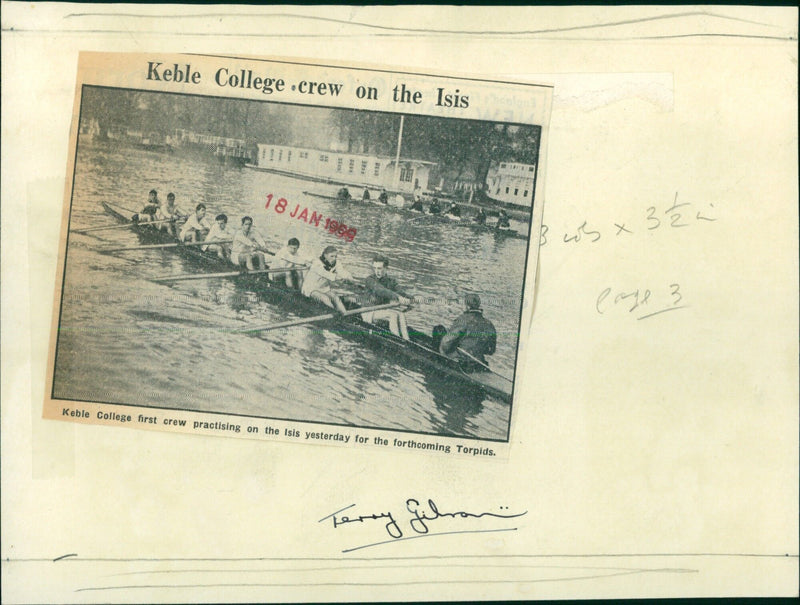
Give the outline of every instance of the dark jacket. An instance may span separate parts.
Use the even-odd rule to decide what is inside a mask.
[[[368,293],[368,299],[365,304],[372,305],[378,305],[393,302],[398,300],[400,296],[410,298],[412,297],[401,290],[396,280],[387,274],[379,279],[374,275],[369,276],[365,281],[365,285]]]
[[[440,349],[443,354],[452,356],[459,347],[483,363],[486,363],[485,355],[492,355],[496,349],[496,330],[492,322],[484,318],[480,309],[467,311],[457,318],[441,342]]]

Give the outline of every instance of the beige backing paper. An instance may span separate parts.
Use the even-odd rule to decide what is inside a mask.
[[[5,602],[315,601],[797,595],[798,419],[797,10],[744,7],[607,8],[291,7],[93,6],[4,3],[2,19],[2,577]],[[486,460],[153,432],[42,420],[52,304],[77,64],[79,51],[199,53],[232,56],[292,56],[327,62],[358,62],[554,84],[545,181],[546,198],[536,291],[508,457]],[[362,515],[392,510],[406,523],[408,498],[448,503],[447,511],[527,510],[509,532],[459,534],[456,518],[430,521],[440,535],[342,552],[382,538],[375,526],[333,528],[328,515],[353,503]],[[648,316],[630,312],[636,290],[676,309]]]

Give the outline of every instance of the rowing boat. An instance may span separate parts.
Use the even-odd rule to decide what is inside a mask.
[[[344,317],[336,317],[317,324],[322,327],[335,332],[346,338],[351,339],[413,362],[421,370],[446,376],[458,384],[467,384],[475,387],[503,402],[511,403],[513,391],[513,381],[490,371],[466,372],[458,361],[439,353],[434,347],[433,337],[418,331],[409,326],[408,330],[411,340],[407,341],[394,335],[383,326],[363,321],[358,314]],[[312,316],[331,312],[330,308],[315,300],[302,295],[299,291],[287,288],[282,281],[273,280],[266,274],[250,275],[244,272],[235,279],[245,287],[259,295],[265,302],[283,307],[301,316]],[[134,224],[126,210],[110,203],[102,202],[103,210],[120,223],[129,223],[145,243],[175,243],[176,239],[170,233],[144,223]],[[168,250],[175,251],[188,261],[213,271],[231,271],[231,265],[213,253],[204,252],[198,247],[179,245]],[[356,307],[351,301],[349,307]]]
[[[510,229],[500,229],[493,225],[475,223],[471,218],[459,218],[444,214],[427,214],[418,217],[418,224],[447,225],[447,226],[468,228],[474,232],[491,234],[500,238],[505,238],[527,240],[528,236],[520,233],[516,230]]]
[[[389,210],[407,216],[419,216],[424,214],[406,207],[401,207],[388,203],[385,204],[379,201],[377,197],[366,200],[357,197],[343,198],[336,196],[304,191],[303,194],[308,197],[322,199],[335,202],[371,206]]]
[[[431,214],[381,203],[375,198],[365,200],[355,197],[345,199],[340,197],[306,191],[302,193],[309,197],[350,204],[354,203],[388,209],[406,216],[413,217],[417,220],[438,224],[446,224],[459,227],[466,227],[478,233],[484,233],[515,239],[528,240],[527,236],[511,229],[498,229],[494,226],[474,223],[471,219],[461,219],[444,214]]]

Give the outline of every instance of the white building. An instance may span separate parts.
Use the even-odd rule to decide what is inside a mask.
[[[437,164],[427,161],[401,158],[396,171],[395,158],[338,151],[326,151],[317,149],[259,143],[256,167],[290,173],[315,179],[365,187],[384,188],[388,190],[412,193],[419,188],[426,191],[431,168]]]
[[[486,193],[492,198],[504,202],[528,207],[532,206],[535,173],[535,165],[503,162],[498,164],[494,162],[487,173],[486,184]]]
[[[179,147],[201,147],[209,153],[212,153],[217,156],[249,159],[249,154],[245,140],[229,137],[224,137],[213,135],[193,132],[183,129],[176,129],[174,135],[168,142],[174,146]]]

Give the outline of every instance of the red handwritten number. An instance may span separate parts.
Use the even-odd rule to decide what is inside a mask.
[[[331,233],[335,233],[339,225],[338,221],[332,220],[331,219],[328,229]]]
[[[275,211],[278,213],[284,213],[288,203],[286,199],[284,198],[280,198],[276,204]]]
[[[355,228],[350,227],[344,235],[345,239],[349,242],[353,241],[355,237],[357,232],[356,228]]]
[[[265,207],[265,209],[268,209],[272,200],[273,196],[274,195],[270,193],[268,194],[267,195],[267,201]]]

